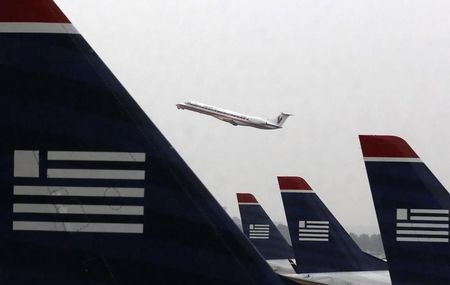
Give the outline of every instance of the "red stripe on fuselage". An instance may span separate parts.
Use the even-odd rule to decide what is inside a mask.
[[[216,116],[214,117],[228,118],[233,120],[237,120],[244,123],[249,123],[248,119],[244,119],[239,116],[241,115],[237,115],[230,113],[225,113],[224,111],[218,110],[210,109],[200,106],[191,105],[185,104],[178,104],[182,107],[179,108],[190,110],[209,115]]]
[[[68,19],[52,0],[0,0],[0,22],[28,22],[51,23],[71,23]]]
[[[241,115],[237,115],[230,113],[222,113],[223,111],[207,109],[203,107],[199,106],[192,105],[186,104],[177,104],[177,108],[181,109],[185,109],[212,116],[216,118],[221,120],[225,119],[229,119],[236,122],[240,125],[249,126],[251,126],[262,129],[276,129],[280,128],[279,126],[268,124],[261,124],[253,123],[248,119],[244,119],[239,116],[243,116]]]

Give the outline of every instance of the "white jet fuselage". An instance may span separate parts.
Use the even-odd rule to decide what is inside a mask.
[[[272,121],[258,117],[250,116],[227,110],[201,103],[193,102],[184,102],[176,105],[178,109],[184,109],[207,115],[214,117],[218,119],[229,123],[235,126],[239,125],[244,126],[248,126],[257,128],[262,129],[278,129],[282,127],[282,125]]]
[[[309,273],[299,274],[288,274],[278,273],[288,278],[301,284],[316,284],[339,285],[357,285],[361,284],[370,285],[392,285],[389,272],[390,271],[383,270],[379,271],[369,271],[347,272],[314,273],[308,274]]]

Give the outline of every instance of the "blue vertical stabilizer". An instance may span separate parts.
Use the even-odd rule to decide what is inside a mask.
[[[305,180],[299,177],[278,177],[279,184],[288,223],[291,238],[297,263],[298,271],[300,273],[340,272],[349,271],[366,271],[387,270],[387,263],[381,260],[363,252],[352,239],[307,183]]]
[[[294,256],[292,248],[258,202],[252,194],[246,193],[238,193],[237,196],[240,214],[244,233],[250,240],[266,260],[277,259],[293,259]]]
[[[51,0],[0,0],[0,180],[0,284],[68,285],[201,284],[281,284],[278,278],[216,201],[69,21]]]
[[[450,198],[448,192],[409,145],[402,138],[391,136],[360,136],[360,140],[373,199],[381,232],[383,243],[388,261],[391,278],[394,285],[401,285],[450,284],[450,263],[449,220]]]

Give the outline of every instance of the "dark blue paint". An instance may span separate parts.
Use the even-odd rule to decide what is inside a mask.
[[[0,34],[0,157],[0,284],[67,285],[126,284],[281,284],[281,282],[203,185],[80,35],[32,34]],[[13,153],[15,149],[39,150],[43,152],[50,150],[117,151],[143,152],[147,153],[147,162],[141,166],[146,170],[144,227],[144,235],[49,232],[12,232],[12,205],[16,200],[11,189],[15,183],[36,183],[13,178]],[[115,181],[117,186],[139,186],[143,182],[129,181]],[[63,181],[66,185],[81,186],[87,183],[75,179]],[[86,215],[88,222],[107,218]],[[100,186],[104,181],[92,180],[88,186]],[[63,182],[56,179],[48,184]]]
[[[388,261],[391,278],[394,285],[399,285],[450,284],[450,243],[404,242],[396,242],[396,209],[450,209],[450,197],[447,191],[424,163],[393,162],[366,162],[366,167],[383,242]]]
[[[387,263],[362,251],[314,192],[308,193],[294,193],[282,192],[282,197],[288,223],[289,230],[297,263],[299,273],[337,272],[352,271],[364,271],[387,270]],[[329,241],[299,241],[299,220],[306,221],[329,221]]]
[[[250,240],[266,260],[271,259],[290,259],[294,258],[293,250],[281,233],[260,205],[250,205],[240,204],[239,209],[242,222],[243,230],[246,236],[249,237],[249,224],[268,224],[270,228],[269,239],[252,239]]]

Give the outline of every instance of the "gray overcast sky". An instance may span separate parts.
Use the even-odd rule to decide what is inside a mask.
[[[347,229],[356,232],[377,232],[378,228],[357,135],[362,134],[396,134],[406,138],[444,185],[450,187],[450,126],[450,5],[449,1],[347,0],[338,1],[306,0],[249,1],[245,0],[163,0],[159,1],[147,0],[56,0],[62,9],[218,200],[232,216],[239,216],[235,192],[253,192],[275,221],[285,222],[284,213],[276,180],[276,175],[298,175],[304,177]],[[195,100],[244,113],[273,118],[281,111],[294,113],[281,130],[269,131],[233,126],[209,117],[176,109],[175,103]]]

